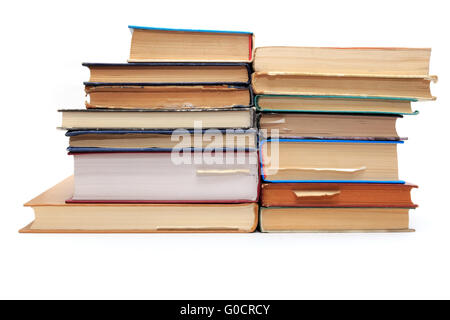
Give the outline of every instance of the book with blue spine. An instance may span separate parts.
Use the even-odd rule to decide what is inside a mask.
[[[408,138],[400,137],[397,132],[396,125],[397,119],[401,118],[401,115],[385,114],[380,114],[372,115],[356,113],[300,113],[296,112],[282,113],[270,113],[266,112],[259,115],[259,126],[261,130],[260,137],[265,138],[271,137],[276,138],[307,139],[362,140],[405,140]]]
[[[397,145],[404,141],[339,140],[286,139],[268,139],[261,141],[259,145],[261,172],[264,181],[277,183],[290,182],[365,183],[405,183],[398,176]]]
[[[207,30],[195,29],[177,29],[161,28],[137,26],[129,25],[132,35],[129,62],[166,62],[171,61],[194,62],[250,62],[253,60],[254,44],[254,37],[252,32],[242,31]]]
[[[202,150],[224,151],[235,150],[243,151],[256,150],[257,146],[257,132],[255,128],[245,129],[240,129],[236,128],[224,130],[214,129],[193,130],[182,129],[170,130],[72,130],[65,133],[69,138],[69,144],[68,151],[72,153],[87,152],[151,152],[179,150],[191,151]]]

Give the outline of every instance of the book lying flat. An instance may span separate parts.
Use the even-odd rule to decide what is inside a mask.
[[[369,97],[388,99],[434,100],[430,90],[430,83],[438,79],[434,77],[423,78],[405,77],[407,78],[394,77],[347,76],[335,75],[311,75],[295,74],[273,73],[257,72],[252,74],[252,86],[254,93],[259,94],[303,95],[324,96],[338,96]]]
[[[309,208],[287,207],[274,207],[268,208],[262,207],[260,211],[260,228],[262,232],[407,232],[414,231],[409,228],[409,208]]]
[[[262,133],[269,137],[273,138],[275,134],[282,138],[302,138],[325,139],[341,139],[378,140],[401,140],[396,131],[396,124],[397,116],[378,115],[330,114],[282,113],[263,113],[260,117],[259,122]]]
[[[261,205],[265,207],[374,207],[381,208],[385,207],[392,208],[416,208],[417,206],[411,201],[411,190],[418,187],[411,184],[376,184],[354,183],[263,183],[261,190]]]
[[[179,110],[152,110],[146,109],[142,110],[106,109],[73,109],[59,110],[62,114],[62,128],[67,129],[163,129],[170,129],[177,128],[194,129],[200,124],[204,128],[229,129],[240,128],[245,129],[254,127],[255,121],[254,108],[233,108],[231,109],[201,109]]]
[[[19,231],[23,233],[145,233],[164,232],[168,233],[181,232],[198,232],[202,233],[215,232],[225,232],[229,233],[244,232],[252,232],[256,229],[258,218],[258,207],[257,203],[233,204],[139,204],[135,203],[121,204],[112,203],[108,204],[76,204],[66,203],[66,199],[70,198],[73,193],[73,178],[69,177],[24,205],[33,208],[35,213],[35,221]]]
[[[232,85],[248,85],[250,82],[250,65],[246,63],[197,63],[156,62],[152,63],[84,63],[82,64],[90,69],[90,81],[83,83],[88,86],[109,85],[168,85],[172,84],[203,85],[225,84]]]
[[[270,182],[330,182],[383,183],[405,183],[398,178],[397,145],[404,141],[377,141],[355,140],[316,140],[294,139],[269,139],[260,141],[260,151],[261,171],[263,180]]]
[[[252,32],[208,30],[174,29],[132,26],[129,26],[132,34],[129,62],[140,62],[157,61],[161,62],[170,61],[195,62],[251,62],[253,58],[253,43],[254,41]]]
[[[299,112],[322,113],[363,113],[374,114],[378,113],[385,114],[417,114],[417,112],[413,112],[411,106],[411,102],[417,100],[413,99],[381,99],[364,97],[336,96],[275,95],[257,95],[255,98],[255,105],[258,110],[265,112]]]
[[[191,148],[210,149],[253,149],[257,147],[257,133],[256,129],[238,130],[210,130],[197,131],[191,130],[187,131],[169,130],[83,130],[69,131],[65,134],[69,137],[69,151],[74,151],[74,148],[90,148],[93,150],[97,150],[101,148],[110,150],[137,149],[187,149]]]
[[[311,47],[260,47],[255,50],[254,68],[256,72],[279,72],[316,75],[377,76],[382,77],[400,77],[427,78],[429,75],[429,65],[431,52],[431,48],[355,48]]]
[[[237,202],[252,202],[257,201],[259,192],[259,176],[257,151],[243,152],[244,151],[217,152],[199,151],[195,152],[186,151],[182,152],[96,153],[74,153],[74,191],[71,201],[110,201],[179,202],[214,202],[218,203]]]
[[[86,108],[106,108],[145,109],[180,109],[203,108],[226,108],[252,105],[252,98],[251,93],[248,87],[240,87],[225,85],[194,86],[174,84],[170,86],[161,86],[157,85],[149,86],[86,86],[85,89],[90,101],[86,101]]]

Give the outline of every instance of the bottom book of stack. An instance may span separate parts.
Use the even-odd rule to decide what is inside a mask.
[[[416,185],[406,184],[381,184],[359,183],[263,183],[261,193],[260,228],[262,232],[406,232],[415,231],[409,228],[409,210],[417,207],[411,200],[410,191]]]
[[[65,201],[72,197],[74,190],[74,177],[69,177],[24,205],[35,210],[35,220],[19,232],[26,233],[126,233],[187,232],[225,232],[234,233],[255,231],[258,223],[258,203],[240,203],[210,204],[188,203],[178,204],[130,202],[126,203],[71,203]]]

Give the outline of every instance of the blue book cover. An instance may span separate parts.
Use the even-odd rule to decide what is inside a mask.
[[[92,130],[68,130],[65,135],[70,137],[71,136],[75,136],[89,134],[119,134],[117,135],[124,134],[165,134],[170,135],[175,131],[173,130],[126,130],[90,129]],[[257,131],[254,127],[249,129],[242,130],[236,129],[215,129],[224,134],[228,131],[226,130],[241,131],[247,133],[257,133]],[[182,129],[190,133],[194,133],[198,131],[192,129]],[[200,132],[205,133],[212,129],[201,129]]]
[[[194,147],[172,148],[150,147],[132,147],[128,148],[118,147],[69,147],[66,149],[71,153],[83,153],[116,152],[168,152],[180,150],[187,151],[237,151],[257,151],[257,130],[253,128],[245,130],[241,129],[203,129],[201,130],[183,129],[183,132],[187,132],[191,134],[214,134],[214,132],[219,132],[224,135],[225,135],[229,132],[233,134],[251,134],[255,147],[238,147],[210,147],[198,148]],[[69,137],[73,137],[87,135],[118,135],[116,136],[131,134],[135,135],[140,134],[144,135],[147,134],[161,134],[169,136],[175,131],[173,130],[109,130],[100,129],[96,130],[68,130],[65,135]]]
[[[163,152],[174,152],[178,151],[189,152],[224,152],[229,151],[238,152],[248,152],[257,151],[257,148],[192,148],[194,147],[188,148],[107,148],[85,147],[68,147],[67,150],[70,154],[81,153],[124,153],[147,152],[156,152],[154,153]]]
[[[152,27],[144,26],[128,25],[129,29],[131,30],[135,29],[148,30],[170,31],[185,32],[189,32],[210,33],[227,33],[234,34],[232,33],[239,34],[247,34],[252,35],[253,33],[252,32],[244,31],[237,31],[217,30],[193,29],[168,28]]]

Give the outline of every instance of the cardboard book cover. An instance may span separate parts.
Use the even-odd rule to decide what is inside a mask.
[[[25,206],[33,208],[35,212],[35,221],[18,231],[22,233],[243,233],[254,232],[258,223],[258,203],[252,203],[132,203],[69,203],[65,201],[73,196],[74,188],[74,181],[73,176],[68,178],[26,203]]]
[[[245,87],[249,87],[252,70],[251,64],[247,63],[229,62],[155,62],[133,63],[86,63],[81,64],[91,70],[91,77],[98,80],[84,82],[84,86],[188,86],[199,85],[212,86],[225,85]],[[103,72],[98,76],[94,76],[99,72],[94,73],[97,69]],[[180,81],[180,79],[188,79],[185,81]]]

